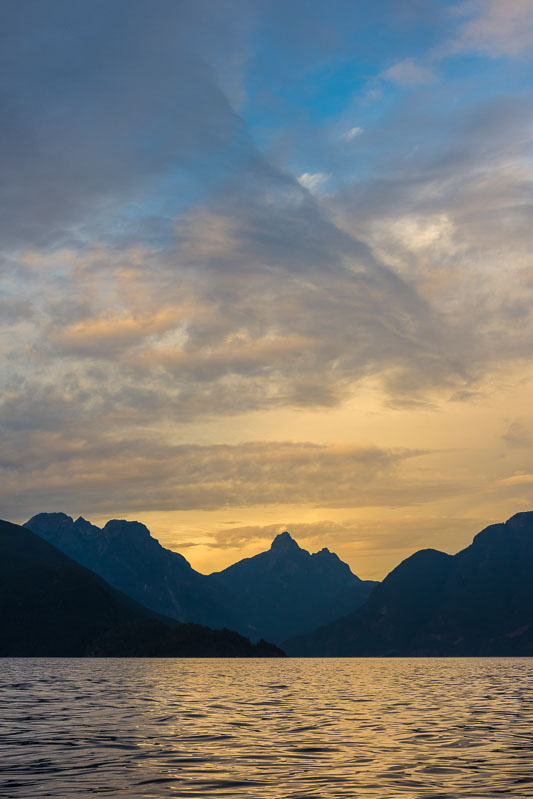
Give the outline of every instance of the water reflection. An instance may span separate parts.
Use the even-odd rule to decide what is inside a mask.
[[[391,797],[445,799],[533,796],[533,661],[528,659],[394,660],[339,659],[309,660],[40,660],[1,660],[0,787],[1,797],[74,797],[103,793],[118,797],[226,797],[282,799],[312,797]]]

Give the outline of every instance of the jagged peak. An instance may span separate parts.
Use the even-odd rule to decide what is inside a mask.
[[[276,536],[272,542],[271,547],[270,546],[271,551],[291,551],[300,550],[298,543],[294,540],[288,531],[284,531]]]
[[[326,547],[325,547],[310,556],[315,559],[316,562],[349,572],[355,579],[360,580],[358,576],[353,573],[349,565],[340,559],[337,553],[333,552]]]
[[[325,560],[342,562],[337,554],[333,552],[326,547],[324,547],[319,551],[313,553],[312,557]]]

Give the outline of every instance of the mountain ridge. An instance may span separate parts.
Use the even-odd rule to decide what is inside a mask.
[[[226,657],[282,656],[281,650],[265,641],[253,646],[248,639],[231,630],[212,630],[202,625],[182,624],[151,611],[111,586],[99,576],[70,558],[54,546],[24,527],[0,519],[0,657]]]
[[[239,561],[223,570],[211,574],[210,578],[230,591],[245,611],[247,629],[260,629],[262,635],[276,641],[285,640],[295,629],[310,630],[322,622],[337,618],[349,609],[355,609],[365,601],[377,583],[370,581],[364,581],[353,574],[349,566],[325,548],[312,554],[298,545],[287,530],[275,536],[269,550]]]
[[[80,517],[75,521],[65,513],[42,513],[32,517],[24,526],[39,535],[75,560],[98,574],[115,587],[155,611],[183,622],[192,621],[212,627],[238,628],[239,621],[216,586],[210,585],[205,575],[196,572],[181,554],[163,547],[141,522],[112,519],[101,528]]]
[[[164,548],[142,523],[122,520],[110,520],[101,529],[80,516],[76,520],[64,513],[42,513],[32,517],[24,526],[42,537],[131,597],[157,612],[185,622],[194,622],[213,627],[228,627],[248,636],[278,641],[294,634],[307,632],[358,607],[366,598],[376,583],[369,581],[361,581],[339,557],[325,548],[313,555],[301,548],[286,530],[276,536],[268,550],[234,564],[224,570],[207,575],[196,572],[181,554]],[[255,587],[256,600],[250,599],[249,584]],[[261,579],[257,569],[264,572]]]
[[[401,562],[376,588],[365,605],[354,612],[305,636],[294,637],[285,642],[287,653],[302,656],[436,656],[533,655],[533,512],[523,512],[514,515],[504,523],[489,526],[476,535],[470,545],[453,555],[430,549],[420,550]]]

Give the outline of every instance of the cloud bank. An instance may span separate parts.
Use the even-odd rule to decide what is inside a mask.
[[[160,0],[149,7],[141,1],[29,0],[6,6],[0,40],[3,55],[2,88],[0,308],[0,422],[5,513],[17,514],[30,493],[37,506],[88,503],[101,510],[212,508],[282,503],[344,507],[422,501],[422,486],[402,479],[403,462],[419,453],[417,447],[263,441],[260,428],[230,445],[185,443],[189,424],[210,423],[262,412],[338,409],[371,381],[391,407],[421,407],[476,398],[479,387],[509,370],[528,368],[533,347],[532,165],[533,130],[530,85],[517,66],[529,57],[532,5],[524,0],[463,3],[446,10],[383,2],[367,13],[344,1],[330,11],[321,3],[296,4]],[[464,490],[455,481],[426,476],[426,494],[433,499]],[[504,440],[518,452],[519,429],[511,425]],[[484,74],[487,68],[505,70],[490,88]],[[360,62],[354,63],[352,38],[360,28]],[[385,42],[379,51],[376,24]]]

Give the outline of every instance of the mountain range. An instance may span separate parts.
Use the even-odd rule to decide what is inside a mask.
[[[305,636],[295,637],[283,645],[288,654],[303,656],[448,656],[533,655],[533,512],[522,512],[501,524],[491,525],[475,536],[472,544],[454,556],[430,549],[422,550],[403,561],[374,590],[366,604],[354,612]]]
[[[79,657],[86,656],[183,657],[228,656],[251,657],[279,656],[283,654],[278,648],[263,641],[253,646],[248,639],[230,630],[214,630],[195,624],[182,624],[153,612],[118,591],[96,575],[29,530],[0,520],[0,657]]]
[[[325,549],[312,554],[301,548],[287,531],[276,536],[269,550],[208,576],[196,572],[181,555],[163,548],[139,522],[111,521],[100,529],[81,518],[75,521],[64,514],[39,514],[26,525],[66,554],[94,571],[83,573],[105,578],[108,590],[121,591],[122,602],[141,602],[151,624],[177,625],[177,621],[231,627],[238,632],[273,640],[292,656],[452,656],[533,655],[533,511],[517,514],[504,523],[489,526],[475,536],[472,544],[453,556],[433,549],[420,550],[403,561],[379,584],[359,580],[337,556]],[[33,569],[38,573],[38,558]]]
[[[194,622],[214,627],[229,627],[236,630],[238,623],[224,594],[203,575],[194,570],[183,556],[176,552],[163,548],[144,525],[135,521],[111,520],[101,529],[81,517],[75,520],[63,513],[40,513],[23,525],[56,547],[83,566],[95,572],[116,588],[152,610],[182,622]]]
[[[288,532],[277,535],[268,551],[243,560],[218,573],[204,575],[194,570],[182,555],[162,547],[145,526],[139,522],[111,520],[101,529],[81,517],[75,520],[63,513],[41,513],[31,518],[24,526],[43,538],[84,566],[95,572],[113,586],[152,610],[183,622],[193,622],[215,627],[228,627],[254,639],[263,638],[277,643],[292,636],[306,633],[359,607],[365,602],[376,583],[361,580],[334,554],[325,549],[313,554],[300,547]]]

